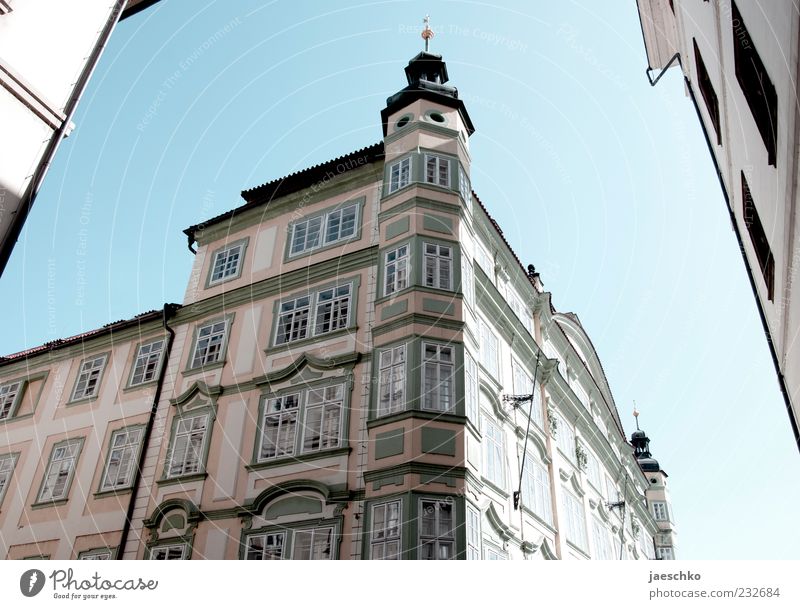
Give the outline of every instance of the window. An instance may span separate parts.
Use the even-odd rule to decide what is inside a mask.
[[[351,284],[344,285],[320,291],[317,296],[316,316],[314,330],[315,335],[318,335],[348,327],[351,296]]]
[[[491,375],[498,379],[499,376],[499,364],[498,360],[499,340],[487,323],[481,320],[480,325],[480,359],[481,363]]]
[[[453,347],[428,343],[423,343],[423,381],[424,385],[423,404],[423,409],[441,412],[450,412],[454,409],[453,392],[453,368],[454,358]]]
[[[593,518],[592,523],[592,529],[594,549],[594,558],[598,560],[612,560],[613,558],[608,532],[599,520]]]
[[[243,241],[229,246],[215,253],[211,269],[211,276],[209,281],[209,285],[213,285],[222,281],[228,278],[236,278],[239,274],[245,245]]]
[[[462,291],[465,303],[471,308],[475,309],[474,271],[471,263],[467,260],[465,256],[461,256],[462,282]]]
[[[459,190],[462,198],[469,208],[471,204],[471,187],[469,178],[463,168],[459,165]]]
[[[50,460],[38,499],[39,502],[62,500],[67,498],[71,482],[82,443],[82,439],[64,441],[54,445],[51,453]]]
[[[533,335],[532,314],[509,284],[506,291],[508,304],[525,328]]]
[[[344,383],[322,387],[312,388],[305,391],[267,399],[263,414],[257,460],[261,462],[271,459],[289,456],[299,453],[306,454],[338,448],[341,444],[343,411],[344,407]],[[298,434],[298,421],[303,421],[302,434]]]
[[[587,477],[589,481],[597,490],[602,492],[602,478],[601,478],[599,462],[592,452],[585,450],[587,457]]]
[[[401,559],[401,502],[397,500],[372,506],[370,546],[370,558],[376,560]]]
[[[465,353],[465,405],[467,417],[476,425],[479,423],[477,414],[478,412],[478,385],[477,366],[474,359],[467,353]]]
[[[489,418],[484,416],[483,426],[484,438],[483,444],[484,450],[484,474],[487,479],[501,489],[505,489],[505,480],[504,437],[502,429],[498,426]]]
[[[657,547],[656,549],[657,555],[658,560],[674,560],[673,548],[669,547]]]
[[[419,558],[423,560],[446,560],[454,558],[455,550],[455,534],[453,524],[453,501],[430,500],[422,499],[420,503],[419,528]]]
[[[706,67],[701,55],[695,39],[693,39],[694,54],[696,66],[698,83],[699,88],[706,105],[716,136],[717,144],[721,144],[720,115],[719,110],[718,99],[714,89]]]
[[[424,243],[425,286],[448,290],[452,289],[452,247],[428,243]]]
[[[131,378],[130,386],[134,386],[155,380],[160,364],[165,342],[163,338],[146,344],[140,345],[136,357]]]
[[[228,319],[209,323],[198,328],[195,346],[192,358],[191,368],[195,368],[211,364],[220,361],[226,340],[228,325]]]
[[[332,547],[333,529],[330,527],[322,527],[313,529],[299,530],[294,533],[293,549],[292,558],[295,560],[328,560],[332,559]]]
[[[550,486],[550,481],[547,469],[535,459],[533,455],[529,452],[526,457],[523,484],[522,504],[548,523],[552,523],[552,504]]]
[[[352,204],[341,208],[296,222],[291,227],[290,256],[311,251],[321,246],[325,246],[354,237],[358,223],[358,204]]]
[[[776,153],[778,110],[778,99],[776,90],[756,49],[736,4],[732,2],[732,26],[734,42],[734,57],[736,77],[753,116],[767,151],[769,164],[776,167]]]
[[[330,244],[351,237],[355,234],[358,205],[350,205],[350,206],[331,212],[326,216],[325,245]]]
[[[667,521],[669,520],[666,502],[658,501],[654,501],[652,505],[654,518],[658,521]]]
[[[467,519],[466,523],[467,527],[467,560],[481,560],[481,539],[480,516],[479,512],[471,505],[467,504],[466,509],[467,515]]]
[[[507,554],[493,547],[487,546],[485,554],[486,554],[485,559],[491,561],[507,560]]]
[[[587,542],[586,525],[584,511],[584,507],[582,501],[566,489],[563,489],[562,497],[566,528],[566,534],[567,540],[579,547],[585,549],[587,548]]]
[[[150,560],[182,560],[186,559],[187,552],[187,548],[186,544],[174,544],[155,547],[150,549]]]
[[[307,390],[306,398],[305,422],[303,436],[302,453],[308,453],[335,448],[339,447],[343,402],[344,385],[340,384],[322,388]]]
[[[404,245],[385,253],[385,265],[384,295],[386,296],[404,289],[408,286],[409,256],[409,245]]]
[[[347,328],[350,322],[353,286],[349,283],[319,290],[320,291],[280,302],[275,341],[275,346],[320,335]],[[313,320],[310,317],[310,312],[313,308],[314,312]]]
[[[285,537],[285,533],[271,533],[256,535],[252,535],[247,538],[246,560],[280,560],[283,556],[283,550]]]
[[[773,302],[774,296],[774,285],[775,265],[769,242],[752,197],[744,172],[741,172],[743,207],[743,215],[753,248],[766,285],[768,299]]]
[[[391,165],[389,172],[389,192],[390,194],[406,186],[410,183],[411,169],[411,158],[407,157]]]
[[[141,428],[135,429],[124,429],[116,431],[111,436],[109,456],[106,463],[105,472],[100,490],[107,491],[132,486],[136,461],[143,432]]]
[[[405,408],[406,357],[406,345],[399,345],[379,352],[379,402],[376,416],[382,416],[401,411]]]
[[[480,243],[476,241],[476,254],[475,258],[479,266],[483,269],[490,281],[494,282],[494,264],[486,248]]]
[[[293,224],[290,255],[294,255],[317,248],[320,244],[320,240],[323,218],[321,217],[315,217]]]
[[[186,416],[177,420],[172,447],[167,469],[167,477],[173,477],[194,474],[201,471],[209,416],[207,413],[202,415]]]
[[[95,396],[98,392],[100,380],[108,355],[104,353],[103,355],[87,359],[82,362],[73,392],[71,400],[74,401]]]
[[[272,458],[293,455],[295,450],[296,431],[299,408],[300,393],[270,399],[264,414],[259,459],[264,460]]]
[[[425,155],[426,170],[425,182],[445,187],[449,187],[449,171],[450,161],[445,158],[433,155]]]
[[[574,463],[576,446],[574,431],[567,423],[563,417],[557,414],[557,443],[558,447],[561,451],[570,461]]]
[[[3,499],[10,482],[16,462],[16,455],[12,454],[9,454],[0,456],[0,504],[2,504]]]
[[[78,558],[80,560],[111,560],[112,556],[112,550],[107,548],[96,550],[92,550],[85,552],[81,553]]]
[[[22,385],[22,381],[18,381],[0,386],[0,421],[12,417],[12,410],[15,406],[18,397],[20,393],[20,389]]]
[[[276,340],[276,344],[282,344],[297,340],[307,338],[308,334],[309,316],[311,296],[305,296],[287,301],[281,303]]]

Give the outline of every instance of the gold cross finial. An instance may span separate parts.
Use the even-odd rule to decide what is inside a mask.
[[[434,32],[430,28],[430,19],[429,15],[425,15],[424,21],[425,27],[420,36],[425,40],[425,52],[428,52],[429,48],[429,40],[434,36]]]

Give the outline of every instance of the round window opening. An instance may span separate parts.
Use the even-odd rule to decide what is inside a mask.
[[[410,123],[410,116],[405,116],[401,117],[397,122],[396,125],[396,129],[401,129]]]
[[[443,123],[445,122],[445,118],[441,113],[437,112],[431,112],[429,116],[432,121],[439,123]]]

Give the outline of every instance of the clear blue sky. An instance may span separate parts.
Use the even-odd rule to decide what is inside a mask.
[[[514,8],[479,2],[335,2],[257,2],[163,2],[118,26],[78,110],[75,133],[63,144],[3,278],[0,311],[4,324],[0,352],[9,353],[181,300],[192,263],[182,228],[241,204],[241,190],[381,140],[379,113],[387,96],[404,86],[403,67],[422,48],[418,32],[426,12],[436,33],[431,49],[441,53],[478,129],[472,139],[473,185],[522,260],[536,264],[558,310],[577,312],[599,351],[628,434],[633,430],[632,403],[636,400],[655,455],[669,475],[682,558],[798,558],[800,531],[795,524],[800,491],[784,474],[797,470],[798,457],[749,284],[697,120],[676,70],[651,89],[644,75],[646,64],[635,0],[517,3]]]

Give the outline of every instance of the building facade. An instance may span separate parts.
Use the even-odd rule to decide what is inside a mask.
[[[627,441],[599,357],[576,315],[556,311],[534,268],[524,269],[470,184],[470,138],[474,127],[440,56],[424,52],[406,67],[408,86],[389,98],[381,114],[384,139],[377,144],[243,192],[243,206],[185,230],[195,258],[183,303],[0,360],[0,554],[9,557],[177,559],[639,559],[675,557],[665,474]]]
[[[800,301],[793,289],[800,262],[800,218],[797,212],[798,137],[797,82],[800,24],[795,3],[788,0],[776,0],[764,3],[728,0],[701,2],[682,0],[637,0],[648,61],[650,84],[656,83],[650,72],[680,65],[688,94],[694,105],[720,180],[730,219],[737,237],[765,331],[798,448],[800,441],[797,419],[800,400]]]

